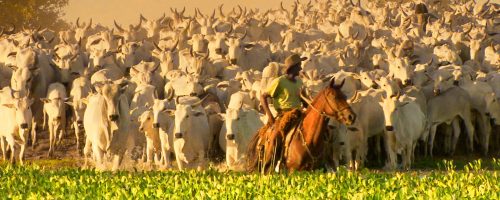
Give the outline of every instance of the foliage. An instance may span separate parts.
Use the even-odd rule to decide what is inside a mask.
[[[498,171],[485,170],[480,160],[469,163],[466,170],[457,171],[452,161],[444,161],[445,172],[438,170],[430,172],[399,172],[389,173],[364,170],[357,172],[353,172],[340,168],[336,173],[314,172],[268,175],[229,172],[225,173],[211,170],[199,172],[194,171],[182,172],[176,171],[154,172],[99,172],[92,170],[85,170],[70,168],[65,168],[57,170],[46,170],[36,165],[21,167],[6,165],[0,167],[0,194],[4,194],[6,198],[19,199],[37,199],[41,197],[49,199],[127,199],[132,198],[149,199],[153,198],[168,199],[339,199],[343,198],[354,199],[459,199],[500,199],[500,175]],[[493,168],[497,169],[499,164],[495,159]]]
[[[28,26],[35,27],[39,26],[46,27],[54,29],[62,28],[67,24],[61,19],[60,19],[63,15],[62,8],[67,5],[69,0],[0,0],[0,26],[4,27],[13,24],[17,27]]]

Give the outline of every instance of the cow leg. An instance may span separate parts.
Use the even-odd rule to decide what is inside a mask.
[[[76,143],[76,147],[77,151],[81,154],[80,149],[80,138],[79,140],[80,129],[77,122],[75,121],[74,120],[73,125],[75,131]]]
[[[481,124],[479,125],[480,131],[480,143],[483,149],[483,155],[486,156],[488,152],[489,142],[490,137],[492,129],[490,123],[489,118],[484,114],[480,114],[479,117],[479,122],[477,122]]]
[[[198,162],[199,160],[198,165],[198,170],[200,171],[204,169],[206,164],[205,162],[206,162],[205,156],[206,152],[203,150],[202,150],[198,152],[198,159],[199,157]]]
[[[430,137],[428,142],[429,148],[428,146],[430,156],[432,159],[433,155],[433,145],[435,137],[436,131],[438,124],[433,124],[432,126],[431,124],[430,133]]]
[[[104,165],[103,161],[104,153],[99,147],[99,145],[92,145],[92,149],[96,162],[96,168],[101,170],[104,169]]]
[[[455,149],[456,151],[456,146],[460,135],[461,133],[460,122],[457,118],[452,121],[453,132],[452,135],[452,139],[450,151],[450,155],[454,155]]]
[[[153,150],[154,152],[153,142],[150,138],[146,138],[146,154],[147,158],[146,162],[148,163],[148,166],[152,166],[151,165],[153,158]]]
[[[36,144],[36,137],[37,133],[36,130],[37,124],[34,117],[32,119],[32,125],[31,130],[32,128],[31,135],[31,145],[33,149],[34,149],[34,148]]]
[[[474,126],[472,123],[470,113],[469,111],[468,113],[463,115],[462,118],[464,122],[467,132],[468,140],[467,142],[468,146],[468,150],[471,152],[475,151],[474,150],[473,146],[474,136]]]
[[[49,126],[49,147],[48,156],[49,158],[52,154],[54,144],[55,140],[54,135],[55,137],[55,131],[53,126],[52,123],[48,122],[50,123]]]
[[[88,162],[89,158],[91,155],[91,143],[89,137],[86,137],[85,145],[83,150],[84,160],[84,167],[88,167]]]
[[[4,137],[0,136],[0,144],[2,152],[2,156],[4,161],[6,160],[6,152],[7,154],[6,149]]]
[[[21,165],[25,164],[23,162],[24,153],[25,151],[26,141],[26,132],[28,132],[30,131],[20,130],[20,138],[21,140],[20,147],[19,160]],[[29,139],[29,136],[28,137]]]
[[[14,164],[15,164],[15,141],[13,135],[10,135],[6,136],[6,139],[7,143],[11,150],[10,158],[9,158],[11,163]]]

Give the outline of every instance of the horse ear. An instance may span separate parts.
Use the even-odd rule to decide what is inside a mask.
[[[330,79],[330,84],[328,85],[332,88],[336,87],[335,86],[335,77],[333,77]]]

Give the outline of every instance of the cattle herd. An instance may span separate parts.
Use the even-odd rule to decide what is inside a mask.
[[[461,3],[457,0],[400,3],[389,2],[383,5],[339,0],[315,0],[315,2],[294,2],[289,9],[283,6],[263,12],[238,6],[227,12],[221,4],[212,14],[195,9],[193,16],[184,15],[185,10],[170,9],[171,13],[152,20],[140,15],[138,23],[126,27],[115,21],[112,28],[76,21],[71,30],[56,32],[38,27],[17,27],[8,24],[0,28],[0,136],[3,158],[22,163],[26,145],[37,145],[37,135],[49,134],[48,158],[57,150],[62,138],[75,134],[75,147],[85,159],[85,164],[101,169],[120,169],[123,158],[141,161],[160,168],[176,167],[180,169],[201,168],[218,156],[224,155],[227,167],[240,170],[244,164],[247,146],[252,136],[267,120],[259,106],[259,95],[271,81],[282,74],[284,59],[295,52],[308,59],[302,62],[302,76],[309,98],[313,98],[334,77],[336,82],[344,81],[342,89],[358,119],[349,127],[330,119],[326,130],[331,140],[329,149],[333,165],[345,163],[354,170],[366,163],[368,153],[383,154],[387,168],[409,168],[417,151],[419,156],[452,155],[458,148],[470,153],[497,154],[500,143],[500,21],[498,4],[472,1]],[[403,164],[398,165],[398,154]]]

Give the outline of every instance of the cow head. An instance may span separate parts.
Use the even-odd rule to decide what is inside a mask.
[[[396,96],[388,97],[382,99],[382,102],[378,102],[383,109],[385,121],[385,130],[389,132],[390,132],[394,131],[395,125],[398,125],[395,120],[398,120],[399,116],[398,115],[397,109],[409,103],[407,102],[402,101],[402,99],[406,98],[404,94],[402,97],[399,93]]]
[[[71,45],[66,42],[62,43],[64,44],[60,44],[55,47],[52,60],[53,64],[55,64],[57,69],[59,70],[60,80],[63,83],[67,83],[69,82],[78,76],[83,73],[84,65],[84,61],[81,55],[80,48],[80,43],[75,45]]]
[[[4,87],[4,90],[1,91],[2,93],[6,92],[10,92],[11,98],[9,102],[7,103],[2,104],[2,106],[8,107],[15,110],[15,119],[16,123],[20,130],[27,130],[30,128],[32,120],[32,113],[31,108],[30,108],[33,103],[33,99],[32,99],[27,96],[21,96],[20,92],[15,92],[9,88],[10,90],[11,91],[7,91]]]
[[[155,57],[159,59],[160,63],[160,67],[162,75],[164,75],[168,72],[174,70],[175,66],[178,65],[179,60],[178,59],[178,48],[177,50],[178,41],[176,41],[176,42],[171,48],[167,48],[161,49],[155,42],[154,44],[156,49],[152,53]]]
[[[195,34],[193,35],[192,35],[190,40],[188,40],[188,44],[191,45],[192,45],[193,51],[193,52],[198,53],[203,53],[207,52],[208,39],[205,39],[205,36],[201,34]]]
[[[152,108],[153,120],[152,124],[153,128],[160,128],[160,123],[162,123],[162,121],[160,121],[160,116],[163,112],[163,114],[167,114],[169,116],[174,114],[174,110],[172,108],[169,104],[169,100],[165,99],[165,100],[154,99],[154,103]],[[171,125],[173,124],[168,124]]]
[[[175,138],[176,139],[188,138],[191,131],[190,131],[193,126],[195,126],[193,123],[193,118],[203,117],[207,117],[203,109],[196,109],[201,103],[201,101],[193,104],[185,104],[177,103],[175,113],[174,139]]]
[[[410,65],[408,60],[404,58],[395,58],[390,61],[389,68],[389,75],[394,77],[394,79],[401,81],[402,85],[407,86],[407,85],[411,85],[411,79],[413,71],[410,69]]]
[[[162,25],[163,22],[165,18],[165,14],[159,18],[155,20],[149,20],[146,18],[141,14],[140,16],[140,20],[145,22],[142,25],[142,26],[147,32],[147,37],[149,38],[153,38],[157,37],[160,29],[163,28]]]
[[[91,53],[89,57],[89,68],[96,71],[110,64],[115,64],[115,59],[114,54],[115,56],[116,52],[112,52],[105,49],[101,50],[96,50],[92,52]]]
[[[231,64],[237,64],[239,59],[245,56],[246,52],[254,46],[254,44],[242,42],[246,35],[246,32],[242,37],[238,38],[230,38],[226,43],[228,46],[228,52],[227,57],[229,60]]]
[[[108,120],[115,122],[117,122],[120,116],[119,108],[120,96],[122,95],[126,88],[127,82],[120,80],[119,80],[115,82],[117,83],[98,83],[94,85],[98,93],[102,95],[106,103],[106,114],[108,118]]]
[[[155,72],[159,67],[159,65],[155,62],[147,62],[141,61],[140,63],[132,67],[130,71],[130,74],[133,80],[136,80],[138,84],[152,84],[153,75]]]
[[[88,24],[83,23],[85,24],[80,25],[79,20],[79,18],[77,18],[74,37],[76,39],[87,38],[90,33],[92,24],[92,20],[91,18]]]
[[[495,93],[489,93],[484,97],[486,102],[486,108],[487,112],[486,114],[493,120],[494,124],[499,125],[500,125],[500,98],[495,95]]]

